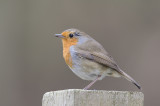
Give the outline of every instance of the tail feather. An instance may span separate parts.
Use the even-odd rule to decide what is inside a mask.
[[[133,83],[133,84],[137,86],[137,88],[141,90],[142,89],[140,85],[130,76],[123,71],[121,69],[120,72],[124,78],[125,78],[129,81]]]

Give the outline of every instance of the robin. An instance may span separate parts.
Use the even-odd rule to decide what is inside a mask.
[[[62,39],[63,47],[63,56],[66,63],[73,72],[74,73],[79,77],[84,80],[91,80],[92,82],[84,88],[86,90],[90,88],[93,84],[99,80],[101,80],[105,77],[107,76],[118,77],[123,77],[125,78],[134,84],[140,89],[141,89],[140,85],[130,76],[123,71],[116,63],[112,57],[112,56],[107,53],[107,52],[100,43],[99,43],[90,36],[87,34],[77,29],[68,29],[66,30],[60,34],[55,34],[55,36]]]

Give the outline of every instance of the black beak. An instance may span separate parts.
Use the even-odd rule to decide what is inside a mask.
[[[61,38],[65,38],[64,37],[62,34],[55,34],[55,37]]]

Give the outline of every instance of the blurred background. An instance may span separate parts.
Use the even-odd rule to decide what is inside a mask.
[[[160,105],[159,97],[160,99],[160,76],[160,20],[160,1],[152,0],[99,0],[95,1],[79,0],[0,0],[0,106],[40,106],[44,92],[67,89],[80,89],[87,85],[90,82],[82,80],[73,73],[64,62],[62,55],[62,47],[61,40],[52,36],[56,33],[61,33],[63,30],[71,28],[77,28],[87,33],[100,42],[104,47],[114,58],[121,68],[130,75],[138,82],[140,83],[143,89],[142,91],[145,96],[145,106],[156,106]],[[122,78],[120,79],[107,77],[104,79],[96,83],[91,89],[104,90],[120,90],[139,91],[133,84]]]

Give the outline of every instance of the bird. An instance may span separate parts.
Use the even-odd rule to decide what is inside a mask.
[[[100,43],[87,34],[86,33],[74,28],[72,28],[70,29],[64,30],[63,32],[59,34],[55,34],[55,37],[61,38],[63,47],[63,56],[66,63],[72,71],[75,74],[82,79],[85,80],[91,81],[92,82],[88,84],[90,85],[85,86],[84,90],[88,90],[91,86],[99,80],[101,80],[105,77],[107,76],[116,77],[122,77],[133,83],[135,85],[140,89],[141,89],[141,86],[130,76],[123,71],[117,64],[114,60],[112,56],[108,53]]]

